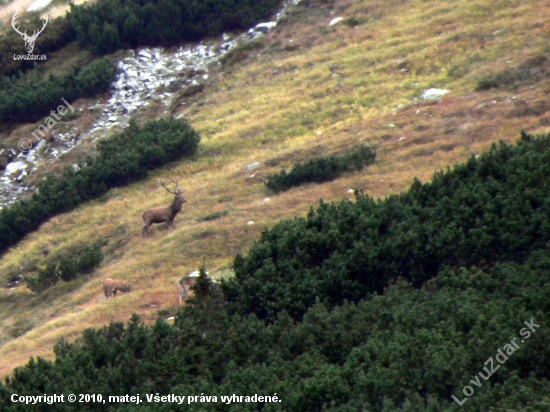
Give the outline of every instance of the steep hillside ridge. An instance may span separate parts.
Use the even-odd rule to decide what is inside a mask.
[[[298,322],[318,299],[332,307],[348,301],[357,303],[371,294],[382,294],[387,286],[400,278],[415,288],[420,288],[447,268],[459,269],[476,267],[487,270],[502,262],[522,263],[536,251],[545,249],[550,239],[550,202],[546,199],[550,185],[550,134],[537,138],[524,133],[517,147],[501,142],[477,158],[472,156],[467,162],[444,172],[436,173],[431,182],[423,184],[416,179],[407,192],[377,201],[358,192],[355,202],[321,203],[315,210],[312,206],[306,217],[279,222],[270,230],[262,233],[261,238],[246,257],[239,256],[234,260],[235,280],[222,286],[234,313],[244,315],[253,314],[267,322],[273,322],[283,310]]]
[[[111,320],[127,320],[132,312],[141,313],[147,322],[173,311],[178,298],[177,280],[203,262],[214,276],[227,276],[235,253],[245,253],[263,228],[281,219],[304,214],[320,197],[328,201],[352,196],[349,188],[357,188],[376,198],[398,192],[409,186],[414,176],[423,181],[432,177],[433,171],[466,159],[472,153],[478,153],[499,139],[514,141],[522,128],[536,134],[549,131],[548,112],[538,107],[550,90],[548,77],[534,83],[475,92],[478,81],[507,69],[520,67],[531,58],[548,54],[548,12],[542,1],[516,3],[487,1],[471,2],[412,1],[408,2],[311,1],[312,7],[299,6],[252,49],[238,51],[222,66],[220,75],[205,91],[174,111],[174,116],[184,116],[201,134],[203,143],[195,160],[173,164],[155,173],[146,182],[110,191],[107,195],[68,214],[54,218],[3,257],[0,266],[3,283],[20,273],[32,273],[43,264],[45,253],[55,253],[75,243],[106,239],[104,264],[89,278],[58,285],[43,295],[33,295],[23,287],[1,291],[0,303],[2,347],[0,353],[3,375],[32,355],[52,356],[52,346],[59,337],[75,338],[84,327],[103,325]],[[339,153],[359,142],[378,146],[376,163],[360,174],[347,176],[327,184],[303,186],[274,197],[261,183],[264,176],[312,156]],[[156,180],[177,179],[186,189],[187,202],[175,221],[176,230],[152,229],[150,239],[141,240],[141,214],[147,209],[170,201]],[[114,299],[101,300],[101,283],[107,276],[133,285],[132,292]],[[431,87],[450,91],[439,100],[421,100],[420,95]],[[215,221],[196,221],[204,215],[228,209],[227,216]],[[144,116],[160,114],[165,110],[159,106]],[[328,25],[338,15],[345,19],[332,27]],[[256,161],[263,164],[252,171],[246,168]]]
[[[0,387],[0,410],[19,411],[17,400],[26,395],[56,392],[77,394],[90,391],[91,402],[65,403],[53,410],[94,412],[106,409],[129,412],[142,410],[139,400],[155,412],[173,411],[174,394],[181,410],[289,412],[356,411],[456,411],[467,402],[467,410],[505,409],[546,411],[550,392],[550,346],[550,271],[550,201],[547,196],[549,185],[550,134],[536,138],[523,133],[518,145],[499,144],[481,156],[435,176],[432,183],[415,182],[408,191],[379,202],[360,195],[355,202],[322,203],[305,218],[282,222],[265,231],[246,257],[235,258],[236,277],[216,287],[201,266],[189,304],[176,314],[172,326],[162,319],[147,327],[136,314],[124,325],[121,321],[86,331],[73,343],[62,340],[55,345],[56,362],[32,359]],[[121,393],[136,395],[138,401],[116,402]],[[302,319],[295,319],[296,310],[307,308]],[[267,319],[261,312],[278,311],[278,315]],[[172,395],[166,403],[152,396]],[[236,302],[243,310],[240,315],[233,311]],[[316,293],[311,301],[306,300],[313,289]],[[379,294],[369,293],[383,285]]]
[[[253,27],[245,33],[235,34],[223,34],[221,39],[207,39],[197,43],[185,44],[177,48],[148,47],[137,50],[119,51],[109,57],[117,63],[117,75],[109,90],[109,98],[103,92],[99,98],[74,100],[65,94],[72,103],[70,116],[44,119],[36,123],[10,129],[8,124],[6,133],[1,134],[0,157],[0,208],[26,198],[36,190],[37,182],[49,172],[56,172],[64,165],[75,165],[83,159],[83,153],[92,152],[97,141],[127,127],[130,118],[139,119],[154,115],[170,116],[179,105],[185,104],[184,100],[202,92],[205,86],[211,84],[217,73],[217,67],[222,59],[239,47],[247,47],[253,41],[261,37],[283,17],[288,9],[297,4],[300,0],[290,0],[282,3],[280,9],[266,27]],[[44,70],[51,70],[56,77],[60,76],[58,65],[64,64],[71,51],[85,59],[89,53],[76,50],[76,44],[72,43],[59,52],[53,53],[53,58],[40,68]],[[47,109],[41,114],[46,116],[52,103],[40,106]],[[52,86],[48,82],[44,89],[50,90]],[[35,99],[30,96],[33,104]]]

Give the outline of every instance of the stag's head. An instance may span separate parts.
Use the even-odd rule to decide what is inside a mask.
[[[43,23],[43,27],[39,30],[34,30],[33,35],[31,36],[27,35],[27,29],[25,32],[21,32],[18,27],[15,26],[15,22],[18,17],[17,11],[12,18],[12,26],[17,33],[19,33],[25,42],[25,46],[28,54],[32,53],[34,48],[36,39],[42,32],[45,28],[49,20],[47,14]]]
[[[173,182],[175,181],[171,180],[175,187],[173,191],[167,188],[163,182],[160,182],[160,183],[164,189],[170,193],[175,195],[174,201],[173,202],[173,206],[178,207],[176,208],[181,208],[181,205],[187,202],[183,195],[183,190],[178,188],[178,182]]]

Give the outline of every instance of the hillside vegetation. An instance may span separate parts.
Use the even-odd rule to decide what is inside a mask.
[[[0,230],[3,234],[0,244],[0,252],[8,249],[51,217],[75,209],[78,205],[99,197],[112,188],[125,185],[148,176],[148,172],[177,159],[192,156],[196,151],[201,137],[183,120],[161,120],[147,123],[142,129],[133,122],[122,132],[98,143],[97,149],[99,153],[95,158],[89,157],[79,165],[78,170],[67,166],[60,176],[50,174],[38,184],[38,191],[28,200],[24,200],[0,210]]]
[[[502,145],[481,157],[435,177],[431,184],[414,183],[406,193],[378,202],[360,195],[355,203],[345,201],[328,207],[323,203],[305,219],[281,222],[265,232],[246,258],[235,258],[236,277],[222,284],[223,293],[204,275],[194,288],[196,296],[177,316],[173,326],[160,319],[151,328],[144,325],[136,314],[126,326],[115,322],[98,330],[88,329],[74,344],[62,340],[55,345],[56,363],[34,358],[0,388],[0,402],[4,411],[26,410],[10,400],[11,394],[76,393],[102,394],[105,399],[123,394],[139,395],[149,411],[173,411],[171,402],[146,402],[147,395],[196,395],[202,401],[185,401],[178,411],[212,411],[247,410],[307,412],[322,411],[457,411],[461,401],[471,410],[505,409],[543,411],[549,407],[550,349],[546,343],[550,337],[550,263],[549,180],[550,134],[537,140],[526,134],[516,147]],[[143,409],[126,401],[55,405],[54,411],[100,411],[131,411]],[[233,395],[276,395],[281,402],[226,403],[220,398]],[[461,390],[477,378],[478,386],[471,392]],[[401,253],[401,262],[391,253]],[[508,343],[518,339],[517,348]]]
[[[36,121],[48,115],[51,108],[55,106],[63,99],[72,101],[82,97],[90,97],[107,91],[110,85],[115,79],[116,69],[112,62],[105,58],[89,64],[69,75],[61,77],[51,75],[45,79],[41,79],[40,76],[21,75],[17,78],[4,77],[0,79],[0,121]]]
[[[282,2],[281,0],[216,0],[191,2],[179,0],[130,0],[116,1],[99,0],[95,3],[78,6],[72,5],[67,17],[69,30],[82,47],[89,48],[99,54],[105,54],[122,48],[132,48],[148,45],[172,46],[183,41],[195,41],[220,35],[224,32],[246,29],[260,20],[270,17]]]
[[[347,172],[358,172],[367,165],[374,163],[376,155],[374,150],[368,147],[363,146],[359,146],[348,149],[348,153],[338,156],[316,157],[300,163],[295,164],[289,172],[283,169],[277,174],[268,174],[264,184],[275,192],[280,192],[307,183],[323,183],[333,180]]]
[[[132,313],[139,313],[145,326],[177,312],[177,280],[204,262],[213,277],[230,277],[234,258],[239,252],[253,268],[255,252],[248,252],[266,226],[272,227],[276,221],[304,215],[322,197],[327,203],[312,218],[356,204],[352,202],[330,207],[330,202],[352,196],[350,189],[362,190],[368,197],[357,199],[358,210],[409,187],[414,177],[426,182],[435,171],[465,160],[499,140],[516,141],[521,128],[535,134],[547,134],[550,122],[545,102],[550,89],[547,67],[549,25],[543,1],[514,2],[496,1],[467,2],[405,1],[315,1],[295,7],[277,27],[252,47],[234,51],[202,94],[187,100],[173,115],[184,117],[202,137],[195,158],[171,163],[151,173],[145,181],[114,189],[69,213],[53,217],[1,257],[0,278],[4,284],[20,274],[34,277],[52,255],[67,253],[73,248],[100,242],[104,258],[96,272],[56,285],[37,295],[22,287],[3,289],[0,299],[0,352],[2,376],[37,354],[52,360],[54,346],[61,336],[71,343],[85,328],[106,326],[111,320],[127,322]],[[540,321],[533,307],[501,322],[492,319],[484,296],[473,290],[472,306],[464,320],[454,318],[441,324],[419,312],[418,319],[452,329],[454,321],[472,325],[473,313],[482,313],[499,336],[483,335],[484,348],[459,364],[432,374],[454,386],[450,389],[429,389],[438,402],[450,403],[450,393],[459,396],[471,370],[482,370],[483,362],[530,318]],[[348,174],[327,184],[305,184],[275,196],[263,184],[265,176],[316,156],[340,155],[359,143],[377,147],[376,162],[358,173]],[[149,208],[172,201],[156,181],[179,180],[188,198],[171,231],[155,226],[148,240],[141,240],[141,214]],[[326,313],[329,318],[344,310],[361,311],[362,305],[381,304],[383,299],[415,303],[422,292],[394,290],[394,295],[370,297],[363,283],[332,270],[335,287],[359,304]],[[399,259],[391,269],[403,268],[419,282],[445,270],[454,275],[463,264],[479,265],[464,272],[466,281],[474,280],[466,274],[490,273],[494,270],[483,262],[450,261],[448,248],[434,267],[419,269],[424,255],[413,265]],[[274,321],[282,303],[295,319],[308,319],[315,303],[307,289],[296,308],[276,293],[262,308],[268,310],[262,320],[248,320],[268,346],[267,331],[287,339],[275,329],[263,329],[266,320]],[[274,352],[305,372],[325,374],[327,388],[341,387],[331,380],[333,367],[319,368],[310,355],[297,359],[290,340]],[[371,385],[363,370],[348,377],[375,391],[357,400],[370,403],[387,395],[394,381],[415,382],[386,370],[387,389]],[[519,374],[496,392],[486,384],[469,402],[501,398],[527,371],[510,362],[510,373]],[[101,282],[109,276],[133,285],[131,293],[101,301]],[[512,285],[529,278],[528,247],[511,241],[521,260],[508,259],[506,264],[521,273]],[[178,316],[177,329],[157,326],[169,334],[194,333],[202,322],[186,311]],[[238,391],[243,362],[234,361],[233,372],[212,370],[213,377],[225,373],[225,387]],[[420,93],[431,87],[451,90],[439,101],[421,100]],[[392,316],[382,315],[376,321],[382,337],[401,336],[398,328],[384,331]],[[416,233],[392,227],[402,245],[419,240]],[[252,306],[228,293],[234,313],[245,313]],[[537,376],[528,379],[526,394],[545,392]],[[140,121],[167,115],[159,105],[153,105]],[[260,383],[264,380],[261,361],[246,371]],[[539,350],[537,340],[546,326],[542,326],[525,345],[525,349]],[[385,359],[372,352],[382,365],[370,371],[381,370],[393,362],[389,353]],[[287,319],[288,331],[310,327]],[[506,70],[515,74],[529,70],[534,76],[498,76]],[[285,294],[293,289],[276,276],[274,280]],[[243,291],[251,284],[252,277],[241,271]],[[141,325],[134,329],[151,340],[153,332]],[[331,284],[311,284],[317,290],[331,291]],[[328,22],[340,14],[345,20],[329,28]],[[486,78],[502,87],[478,87]],[[280,369],[279,377],[294,376],[293,369]],[[329,358],[343,365],[348,355],[344,349],[341,357]],[[412,222],[418,225],[430,216],[421,213]],[[356,355],[357,365],[365,365],[366,353]],[[338,247],[341,236],[337,225],[332,234]],[[402,346],[411,350],[431,349],[427,345]],[[245,169],[255,161],[264,164],[253,171]],[[327,250],[334,264],[340,251]],[[286,395],[289,409],[300,402]],[[242,343],[243,361],[252,352]],[[260,268],[265,273],[281,274],[279,269]],[[517,362],[538,359],[528,353]],[[445,352],[434,345],[433,358]],[[199,219],[219,212],[217,220]],[[317,398],[317,386],[311,386],[311,398]],[[372,263],[380,262],[375,255],[364,258]],[[213,382],[201,380],[205,392]],[[365,336],[361,331],[349,349]],[[336,393],[330,399],[346,404]],[[192,363],[179,348],[182,361]],[[380,352],[393,346],[379,343]],[[249,335],[236,331],[234,339]],[[446,339],[446,329],[435,329]],[[512,395],[501,405],[512,405]],[[414,325],[408,317],[401,325]],[[375,248],[386,247],[382,238]],[[343,300],[332,296],[331,305]],[[447,291],[457,301],[457,291]],[[415,248],[407,256],[418,256]],[[513,286],[510,293],[523,292]],[[502,300],[514,300],[509,293]],[[352,393],[343,387],[338,393]],[[443,373],[448,369],[460,376]],[[384,250],[374,249],[382,258]],[[304,346],[313,346],[309,337]]]
[[[223,291],[240,315],[253,313],[260,319],[274,321],[280,311],[285,311],[295,320],[300,320],[307,309],[319,298],[331,306],[340,305],[346,300],[356,302],[372,293],[382,293],[385,287],[399,277],[417,289],[447,266],[455,269],[475,267],[489,269],[499,262],[521,262],[534,251],[544,249],[550,239],[550,201],[547,196],[550,190],[550,137],[532,142],[527,134],[522,134],[522,140],[515,149],[502,143],[498,150],[496,145],[477,160],[472,156],[465,165],[457,166],[450,172],[436,174],[431,183],[423,184],[417,179],[407,193],[391,196],[379,203],[367,196],[359,195],[355,203],[345,201],[337,205],[323,203],[316,211],[311,208],[307,218],[282,222],[262,234],[261,240],[252,249],[245,260],[238,255],[234,264],[237,281],[226,284]]]
[[[24,50],[23,48],[24,44],[20,34],[13,30],[11,23],[14,14],[17,11],[21,17],[21,10],[15,4],[12,12],[6,20],[4,27],[0,26],[0,48],[4,52],[0,57],[0,75],[5,76],[15,76],[22,72],[26,72],[34,68],[37,62],[30,60],[18,60],[13,58],[13,54],[21,54]],[[40,34],[39,39],[35,44],[32,52],[36,55],[49,54],[64,47],[74,39],[67,30],[67,20],[65,17],[49,18],[46,30]],[[28,31],[40,29],[44,23],[44,19],[39,17],[41,13],[37,12],[30,12],[25,14],[26,21],[23,27],[29,27]],[[15,24],[23,30],[26,30],[18,24],[21,20]],[[0,18],[5,17],[0,14]],[[38,62],[39,67],[42,62]]]

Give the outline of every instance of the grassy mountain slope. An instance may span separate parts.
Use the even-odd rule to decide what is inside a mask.
[[[59,337],[74,338],[86,327],[103,325],[111,320],[126,321],[132,312],[141,313],[147,322],[172,312],[177,302],[176,281],[204,261],[214,276],[230,276],[229,266],[235,253],[245,253],[263,229],[280,219],[304,214],[317,199],[336,200],[349,196],[348,188],[358,188],[377,198],[401,191],[410,185],[414,176],[425,182],[435,170],[463,161],[472,153],[479,153],[496,140],[516,141],[522,128],[536,134],[549,130],[550,119],[544,101],[550,90],[549,78],[542,75],[512,77],[513,81],[499,88],[476,92],[478,81],[508,69],[520,75],[527,65],[533,74],[547,63],[532,58],[548,56],[549,22],[544,1],[517,2],[357,1],[313,2],[314,7],[299,6],[253,49],[235,52],[203,95],[188,101],[174,113],[186,117],[203,136],[197,159],[173,164],[152,174],[147,181],[110,191],[107,195],[68,214],[55,217],[1,258],[0,278],[5,284],[11,276],[41,266],[46,252],[54,253],[77,243],[107,239],[104,264],[91,277],[56,286],[41,295],[33,295],[23,287],[2,291],[0,296],[2,376],[34,354],[51,358],[53,345]],[[377,162],[360,173],[322,185],[307,185],[273,197],[261,183],[262,177],[314,155],[340,152],[360,142],[378,146]],[[149,240],[140,239],[142,211],[172,200],[157,183],[157,179],[178,179],[186,188],[188,202],[176,220],[176,230],[166,232],[163,228],[154,229]],[[113,299],[101,300],[101,281],[108,276],[133,284],[133,292]],[[416,99],[425,90],[433,87],[451,90],[439,103]],[[196,222],[203,215],[228,209],[228,216],[216,221]],[[353,19],[329,28],[328,22],[337,15]],[[256,160],[265,163],[262,168],[246,172],[245,167]],[[151,110],[151,117],[161,114]]]
[[[112,395],[140,393],[148,411],[172,412],[171,402],[151,402],[152,393],[205,396],[177,407],[183,411],[386,411],[455,411],[467,401],[467,410],[505,409],[547,411],[550,370],[548,339],[550,296],[548,241],[550,237],[548,189],[550,134],[536,139],[524,134],[517,146],[503,145],[435,177],[433,184],[416,182],[407,192],[378,202],[359,194],[355,203],[344,201],[312,208],[306,219],[284,220],[262,234],[262,239],[246,257],[235,258],[235,278],[222,283],[223,295],[207,276],[199,276],[191,304],[178,312],[173,326],[160,319],[150,328],[134,314],[128,324],[113,322],[109,326],[86,330],[73,344],[62,340],[55,345],[56,363],[33,359],[0,386],[0,408],[12,411],[26,410],[9,399],[14,395],[88,392],[102,395],[106,403],[86,402],[52,407],[64,411],[132,411],[144,408],[111,400]],[[232,401],[230,405],[221,395],[277,394],[279,402]],[[310,308],[294,322],[299,305]],[[307,299],[313,289],[315,301]]]

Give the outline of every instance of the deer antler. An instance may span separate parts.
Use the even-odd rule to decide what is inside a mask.
[[[179,189],[178,186],[178,181],[175,181],[171,179],[171,181],[175,186],[175,190],[178,195],[184,192],[184,189]]]
[[[36,39],[40,33],[44,30],[49,21],[49,19],[48,15],[45,15],[46,19],[43,24],[42,30],[41,28],[37,33],[35,29],[32,38]]]
[[[43,21],[43,28],[37,31],[35,29],[32,36],[28,36],[27,31],[26,29],[24,33],[19,30],[19,26],[15,27],[15,22],[19,16],[17,12],[13,15],[12,22],[12,26],[15,31],[19,34],[26,40],[36,40],[36,39],[40,33],[44,30],[49,21],[49,19],[48,15],[45,15],[45,21]]]
[[[165,190],[172,194],[176,195],[176,196],[182,193],[183,191],[178,188],[178,182],[171,179],[171,181],[175,186],[175,191],[172,191],[168,189],[162,181],[159,182]]]
[[[18,17],[18,13],[16,12],[13,17],[12,20],[12,26],[15,31],[19,34],[24,37],[28,37],[28,36],[26,32],[26,29],[24,33],[23,33],[19,30],[19,26],[17,27],[15,27],[15,22]]]

